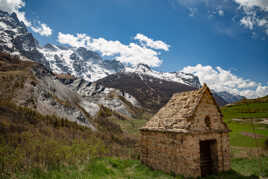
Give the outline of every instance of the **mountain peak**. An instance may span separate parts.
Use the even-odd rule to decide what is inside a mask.
[[[57,47],[56,46],[49,43],[45,45],[44,48],[49,49],[47,50],[57,51]]]
[[[140,63],[135,67],[135,71],[140,72],[150,72],[153,70],[146,64]]]
[[[83,47],[80,47],[76,50],[78,54],[86,60],[91,59],[97,59],[102,60],[101,56],[96,52],[89,50]]]

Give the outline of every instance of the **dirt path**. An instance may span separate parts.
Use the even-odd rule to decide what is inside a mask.
[[[268,125],[268,118],[257,118],[253,119],[254,121],[254,123],[259,124],[263,124]],[[251,122],[252,119],[249,118],[245,119],[237,118],[233,118],[232,121],[241,122]]]
[[[255,138],[255,134],[250,132],[241,132],[242,135],[247,136],[253,138]],[[265,136],[260,134],[256,134],[256,137],[257,139],[265,137]]]

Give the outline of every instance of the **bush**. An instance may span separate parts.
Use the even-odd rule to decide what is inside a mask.
[[[265,148],[268,149],[268,137],[265,141]]]
[[[37,112],[28,108],[16,106],[12,103],[5,101],[0,101],[0,112],[7,118],[1,118],[0,123],[1,128],[0,133],[0,178],[9,178],[16,172],[28,171],[34,169],[45,171],[51,168],[57,168],[63,165],[79,165],[99,157],[106,155],[107,151],[105,144],[99,137],[89,129],[80,126],[73,122],[54,116],[44,116]]]

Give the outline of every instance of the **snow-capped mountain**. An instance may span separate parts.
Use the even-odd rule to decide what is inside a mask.
[[[82,78],[88,81],[95,81],[104,77],[110,74],[115,73],[121,71],[124,67],[120,62],[113,60],[104,60],[95,52],[88,50],[84,48],[73,48],[58,46],[52,44],[48,44],[43,47],[40,46],[38,42],[31,33],[29,33],[24,23],[19,21],[15,13],[9,14],[6,12],[0,11],[0,51],[5,51],[15,55],[23,56],[40,63],[44,65],[51,70],[56,73],[68,73],[75,76]]]
[[[47,67],[49,67],[48,63],[42,54],[37,50],[39,46],[38,42],[33,36],[31,33],[29,33],[24,23],[19,21],[16,14],[15,13],[9,14],[6,12],[0,11],[0,51],[5,51],[10,53],[14,55],[20,55],[28,58],[34,61],[41,63]]]
[[[0,51],[5,51],[14,55],[20,55],[21,57],[25,57],[36,62],[40,63],[57,74],[70,74],[76,77],[85,79],[90,82],[96,81],[108,76],[119,72],[136,74],[141,77],[145,75],[162,80],[183,84],[195,88],[200,88],[201,85],[197,76],[191,74],[178,71],[176,72],[159,72],[152,69],[148,66],[144,64],[140,64],[134,67],[125,66],[116,60],[103,60],[101,56],[97,53],[82,47],[79,48],[67,47],[50,44],[41,47],[38,42],[31,33],[29,33],[24,23],[19,21],[15,13],[9,14],[6,12],[0,11]],[[227,100],[229,102],[234,102],[236,99],[225,94],[218,94]]]
[[[46,59],[49,63],[50,67],[54,73],[67,73],[72,75],[92,82],[105,77],[108,75],[121,71],[124,67],[120,62],[113,60],[104,60],[100,57],[98,53],[88,50],[82,47],[78,48],[70,48],[55,46],[57,45],[47,44],[42,48],[38,48],[38,51],[43,54]]]
[[[177,82],[192,86],[196,88],[200,88],[200,83],[197,77],[191,74],[187,74],[182,72],[165,73],[152,70],[146,65],[140,64],[135,67],[126,67],[116,60],[103,60],[99,54],[82,47],[78,48],[64,47],[51,44],[48,44],[43,47],[40,46],[38,42],[27,29],[23,22],[19,21],[15,13],[11,14],[11,15],[5,12],[0,11],[0,50],[3,51],[24,56],[34,61],[41,63],[51,70],[55,73],[67,73],[91,82],[96,81],[107,76],[121,71],[147,75],[164,80]]]
[[[192,74],[181,72],[159,72],[151,69],[148,65],[143,64],[139,64],[135,67],[126,67],[124,72],[129,72],[139,74],[147,75],[151,76],[155,78],[158,78],[163,80],[176,82],[184,84],[191,86],[195,88],[200,88],[201,86],[200,82],[198,77]]]
[[[220,92],[217,92],[213,91],[213,93],[215,93],[222,98],[229,104],[234,103],[243,99],[245,99],[245,97],[238,95],[232,94],[224,91]]]

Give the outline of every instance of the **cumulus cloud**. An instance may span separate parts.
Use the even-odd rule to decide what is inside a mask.
[[[192,73],[197,76],[199,77],[201,83],[205,83],[211,88],[218,92],[222,91],[226,91],[235,94],[241,95],[250,98],[262,97],[263,96],[268,95],[268,86],[264,86],[260,83],[257,83],[251,80],[241,78],[231,73],[231,71],[225,70],[223,68],[219,67],[214,68],[210,66],[204,66],[200,64],[199,64],[195,66],[188,66],[183,68],[182,71],[188,73]]]
[[[38,33],[43,36],[50,36],[52,33],[52,29],[46,25],[47,24],[41,23],[39,21],[40,26],[36,27],[31,26],[33,27],[31,27],[34,32]]]
[[[70,34],[66,34],[59,32],[58,37],[58,42],[62,44],[67,44],[73,47],[84,47],[90,50],[96,51],[100,52],[102,56],[110,56],[123,63],[132,65],[136,65],[140,63],[143,63],[153,67],[159,66],[163,61],[159,58],[160,50],[167,51],[170,46],[165,43],[161,41],[155,41],[149,38],[142,34],[137,34],[133,39],[138,41],[138,43],[130,43],[127,45],[123,44],[119,41],[107,40],[103,38],[93,38],[85,34],[78,34],[74,35]]]
[[[155,49],[163,50],[168,51],[169,47],[169,45],[165,43],[164,42],[159,40],[155,41],[142,34],[138,33],[134,38],[134,39],[139,41],[141,42],[143,46],[149,47]]]
[[[26,18],[25,11],[24,13],[21,9],[26,5],[24,1],[22,0],[0,0],[0,10],[10,13],[16,13],[19,20],[24,22],[25,25],[30,28],[35,32],[38,33],[43,36],[48,36],[52,34],[52,29],[45,24],[40,22],[38,22],[37,26],[35,26]]]

